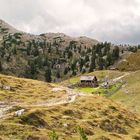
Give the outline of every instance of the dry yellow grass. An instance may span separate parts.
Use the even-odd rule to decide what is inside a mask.
[[[0,75],[0,84],[1,86],[10,87],[10,90],[6,90],[2,88],[1,87],[0,94],[0,101],[4,101],[9,103],[12,102],[20,103],[33,104],[39,102],[47,101],[49,98],[49,100],[55,97],[59,97],[58,98],[65,94],[65,92],[63,91],[57,92],[57,94],[51,94],[53,93],[52,90],[53,88],[58,87],[56,85],[43,82],[29,79],[21,78],[17,78],[10,76]]]
[[[140,60],[139,62],[140,58],[140,51],[139,51],[135,53],[133,53],[127,57],[124,61],[121,61],[118,65],[118,69],[122,71],[133,71],[140,70]]]
[[[89,140],[96,139],[103,136],[112,140],[122,139],[127,140],[131,140],[135,136],[139,136],[140,128],[140,121],[137,115],[129,111],[124,107],[119,104],[115,103],[114,102],[103,97],[96,96],[94,97],[79,97],[76,102],[70,104],[66,104],[57,106],[47,107],[26,108],[25,112],[22,116],[18,117],[10,116],[4,121],[0,127],[0,133],[3,137],[7,136],[9,138],[11,135],[11,139],[15,139],[19,140],[23,138],[24,139],[30,136],[44,138],[42,139],[46,140],[50,139],[48,135],[50,131],[55,130],[60,137],[60,139],[69,140],[79,140],[79,135],[76,128],[79,124],[85,131],[88,136]]]
[[[54,129],[59,136],[60,140],[79,140],[79,135],[76,129],[78,125],[82,127],[88,136],[89,140],[98,139],[102,137],[105,137],[112,140],[117,140],[121,139],[126,140],[130,140],[134,137],[140,137],[140,122],[138,114],[130,112],[127,108],[106,98],[98,96],[88,97],[78,97],[73,103],[46,107],[42,106],[39,107],[31,106],[33,104],[45,102],[49,99],[57,98],[66,96],[65,90],[56,93],[52,92],[53,87],[58,87],[58,85],[50,84],[38,81],[26,79],[16,78],[8,76],[0,75],[0,80],[3,85],[10,86],[12,90],[8,90],[0,89],[0,101],[8,101],[10,96],[10,102],[17,102],[18,106],[14,107],[8,111],[5,119],[1,120],[0,127],[0,137],[4,140],[21,140],[26,139],[35,140],[49,140],[49,136],[48,133]],[[25,112],[19,117],[12,114],[20,108],[24,108]]]

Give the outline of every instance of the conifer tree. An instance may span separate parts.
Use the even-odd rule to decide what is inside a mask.
[[[56,75],[56,76],[58,79],[61,78],[60,71],[58,68]]]
[[[2,64],[0,60],[0,73],[3,69]]]
[[[95,58],[93,55],[91,58],[91,60],[89,72],[93,72],[96,67]]]
[[[108,53],[106,59],[106,65],[107,67],[113,64],[113,61],[111,53]]]
[[[104,66],[104,59],[101,57],[99,57],[98,60],[98,66],[99,70],[103,70]]]
[[[51,82],[52,80],[51,75],[52,75],[50,67],[49,69],[48,67],[45,73],[45,78],[46,82]]]
[[[65,76],[68,72],[68,68],[66,66],[64,70],[64,74]]]
[[[114,60],[117,60],[119,57],[119,47],[117,46],[113,49],[112,56]]]

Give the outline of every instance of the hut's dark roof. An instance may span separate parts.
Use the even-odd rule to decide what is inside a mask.
[[[82,81],[93,81],[95,77],[96,76],[81,76],[80,79]]]

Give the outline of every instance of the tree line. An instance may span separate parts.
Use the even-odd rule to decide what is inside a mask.
[[[118,46],[112,46],[112,44],[107,42],[101,43],[99,43],[95,45],[94,44],[90,47],[85,46],[82,44],[80,44],[76,41],[70,41],[68,45],[64,47],[61,47],[61,43],[65,41],[60,38],[56,38],[51,42],[48,40],[44,38],[32,39],[23,41],[22,38],[22,34],[20,33],[14,33],[16,34],[11,34],[5,35],[0,43],[0,72],[7,72],[8,70],[13,68],[11,64],[15,64],[14,68],[15,67],[21,67],[22,71],[16,75],[20,76],[28,78],[37,79],[40,77],[44,80],[48,82],[53,82],[73,76],[77,75],[78,74],[88,72],[92,72],[97,69],[98,70],[108,69],[111,65],[112,65],[120,58],[120,54],[123,54],[126,49],[123,48]],[[140,49],[140,46],[134,47],[129,46],[126,51],[130,51],[135,52],[139,49]],[[3,64],[7,64],[11,68],[7,69],[6,69]],[[17,61],[17,64],[14,63],[14,61]]]

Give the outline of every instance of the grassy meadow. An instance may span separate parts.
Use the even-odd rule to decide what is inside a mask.
[[[1,119],[0,128],[0,138],[3,140],[19,140],[23,139],[28,140],[51,140],[51,139],[49,134],[54,130],[59,137],[60,140],[80,140],[80,135],[77,130],[78,126],[82,127],[89,140],[109,139],[118,140],[122,139],[126,140],[130,140],[136,138],[140,138],[140,118],[138,113],[140,104],[139,105],[140,92],[139,88],[140,78],[139,80],[140,72],[138,71],[130,74],[123,78],[123,81],[126,81],[126,84],[122,86],[122,88],[107,98],[103,96],[94,95],[89,97],[88,96],[80,97],[76,97],[75,101],[71,103],[66,103],[61,105],[49,106],[42,105],[50,100],[63,98],[67,98],[66,90],[67,88],[57,84],[51,84],[39,81],[21,78],[17,78],[10,76],[0,75],[1,84],[0,85],[0,102],[9,105],[15,104],[12,108],[5,112],[5,117]],[[102,79],[109,73],[110,80],[123,75],[124,73],[117,71],[107,71],[99,72],[89,74],[95,75]],[[99,92],[100,88],[81,88],[80,91],[89,94],[92,92]],[[20,116],[14,115],[16,111],[20,109],[25,109],[24,113]],[[62,90],[55,92],[52,90],[55,88],[61,88]],[[110,90],[114,91],[116,87],[113,86]],[[36,104],[40,104],[40,106],[33,106]],[[77,79],[80,77],[75,77],[73,79]]]

